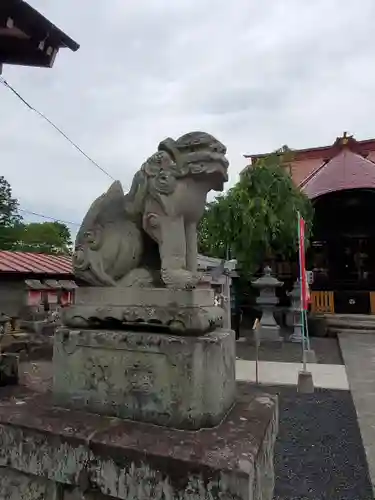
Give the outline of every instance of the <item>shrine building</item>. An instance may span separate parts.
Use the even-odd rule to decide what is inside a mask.
[[[293,159],[287,167],[294,182],[308,197],[313,203],[314,211],[313,232],[310,247],[307,254],[307,269],[311,271],[312,312],[323,313],[375,314],[375,221],[373,222],[375,214],[375,139],[359,141],[345,132],[342,137],[337,138],[332,145],[298,150],[293,150]],[[276,271],[281,278],[289,273],[296,274],[292,264],[284,263]],[[265,155],[245,155],[253,164]]]

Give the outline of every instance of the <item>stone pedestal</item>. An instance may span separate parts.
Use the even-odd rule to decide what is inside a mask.
[[[164,334],[123,331],[81,330],[60,327],[55,335],[53,364],[54,378],[53,391],[55,404],[84,409],[97,413],[173,427],[195,429],[217,425],[233,404],[235,397],[235,335],[233,331],[218,330],[200,337],[186,337]]]
[[[151,499],[190,500],[195,499],[228,500],[272,500],[274,484],[273,451],[277,430],[277,402],[273,397],[262,394],[249,384],[238,390],[237,402],[219,427],[197,431],[184,431],[116,419],[80,411],[55,408],[48,394],[38,394],[16,387],[10,392],[0,388],[0,497],[15,500],[68,500]]]
[[[222,308],[214,306],[214,291],[210,288],[201,288],[189,290],[177,290],[164,288],[116,287],[81,287],[76,290],[75,303],[63,311],[63,323],[69,327],[78,328],[86,328],[110,325],[111,330],[120,325],[125,325],[142,327],[163,328],[175,334],[198,336],[222,327],[224,312]]]

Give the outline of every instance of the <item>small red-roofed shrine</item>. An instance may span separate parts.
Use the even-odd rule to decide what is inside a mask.
[[[372,220],[375,213],[375,139],[359,141],[345,132],[342,137],[338,137],[331,146],[319,147],[292,151],[294,159],[286,166],[294,182],[312,202],[315,210],[312,243],[307,256],[308,270],[313,271],[312,296],[312,310],[321,313],[340,313],[375,314],[375,225]],[[249,168],[265,155],[244,155],[252,161]],[[281,265],[282,274],[288,274],[288,266]]]

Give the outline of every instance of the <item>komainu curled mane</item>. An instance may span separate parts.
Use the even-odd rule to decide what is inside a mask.
[[[114,182],[107,192],[94,201],[83,221],[77,236],[73,261],[75,275],[87,283],[96,286],[163,286],[181,288],[193,288],[199,279],[197,271],[197,225],[203,214],[207,195],[210,190],[222,191],[227,178],[228,162],[226,158],[226,147],[212,136],[203,132],[193,132],[184,135],[175,141],[169,138],[159,144],[158,151],[149,158],[135,175],[129,192],[126,196],[119,181]]]

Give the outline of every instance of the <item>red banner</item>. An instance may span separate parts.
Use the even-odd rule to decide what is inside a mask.
[[[307,310],[310,299],[309,289],[307,281],[306,265],[305,256],[305,222],[303,218],[299,216],[299,256],[300,268],[301,290],[301,298],[302,306],[303,310]]]

